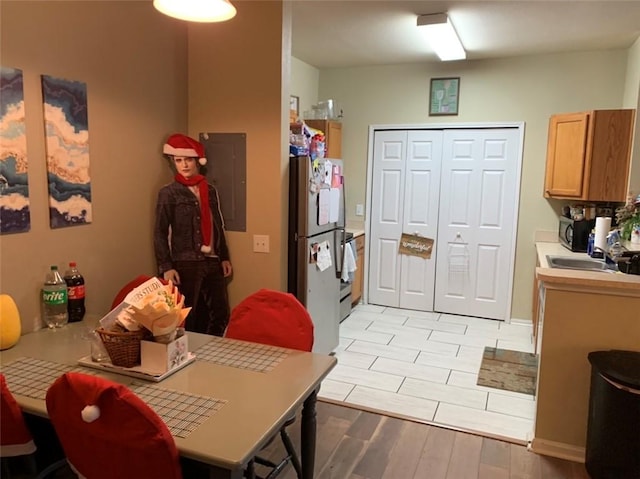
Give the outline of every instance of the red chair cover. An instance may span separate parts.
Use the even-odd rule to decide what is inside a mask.
[[[36,449],[32,436],[27,427],[19,405],[8,388],[6,382],[4,375],[0,373],[0,457],[8,457],[32,454]]]
[[[111,307],[111,311],[122,302],[130,291],[131,291],[153,277],[146,275],[140,275],[128,283],[118,292],[113,301]]]
[[[85,477],[93,479],[132,478],[173,478],[178,479],[182,477],[178,452],[171,433],[158,415],[129,389],[123,385],[95,376],[70,372],[57,379],[47,392],[46,399],[48,413],[69,462],[75,470]]]
[[[262,289],[242,300],[232,311],[225,337],[311,352],[313,346],[314,338],[314,326],[308,311],[292,294],[273,290]]]

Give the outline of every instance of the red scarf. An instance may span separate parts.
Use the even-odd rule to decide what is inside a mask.
[[[199,190],[199,198],[201,218],[200,217],[201,225],[202,245],[201,250],[206,253],[212,252],[211,237],[212,232],[211,213],[209,203],[208,185],[203,175],[195,175],[190,178],[186,178],[180,174],[176,174],[174,178],[178,183],[187,186],[198,186]]]

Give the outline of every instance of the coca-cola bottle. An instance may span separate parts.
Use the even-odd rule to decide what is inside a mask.
[[[64,277],[68,290],[68,312],[69,322],[74,322],[81,321],[85,314],[85,281],[83,277],[80,273],[77,268],[76,262],[69,262],[69,269],[65,272]]]

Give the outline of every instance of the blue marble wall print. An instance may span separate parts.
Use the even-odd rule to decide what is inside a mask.
[[[30,228],[30,210],[28,180],[28,168],[25,117],[23,79],[23,75],[21,70],[6,67],[0,67],[0,234],[27,232]]]
[[[42,89],[43,95],[49,198],[50,226],[54,229],[64,227],[92,223],[91,187],[90,176],[88,117],[86,83],[42,75]]]

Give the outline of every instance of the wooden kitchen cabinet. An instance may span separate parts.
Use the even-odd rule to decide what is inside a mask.
[[[359,303],[361,299],[363,290],[364,264],[365,235],[363,234],[354,239],[356,246],[356,270],[354,275],[354,279],[352,283],[351,293],[352,305],[355,305]]]
[[[536,269],[534,268],[533,288],[532,301],[532,323],[533,337],[534,353],[538,353],[537,345],[538,337],[538,329],[540,321],[539,313],[541,308],[540,299],[540,283],[537,277],[536,273]],[[540,266],[540,262],[536,254],[536,268]]]
[[[548,198],[557,198],[594,201],[626,201],[635,110],[625,110],[597,110],[577,113],[552,115],[549,123],[548,144],[544,196]]]
[[[640,323],[637,313],[640,309],[640,278],[633,275],[619,275],[555,269],[542,267],[536,271],[541,287],[538,338],[537,342],[538,370],[535,401],[534,432],[530,448],[534,453],[566,458],[576,462],[584,462],[589,410],[590,384],[592,369],[588,359],[589,352],[615,349],[636,351],[640,335]]]
[[[334,120],[305,120],[305,122],[308,126],[315,129],[321,130],[325,135],[326,158],[342,159],[342,151],[341,147],[342,139],[342,123]]]
[[[545,300],[546,292],[544,284],[536,279],[537,290],[536,307],[536,315],[533,319],[534,323],[534,335],[533,339],[534,343],[534,354],[540,354],[544,326],[545,304]]]

